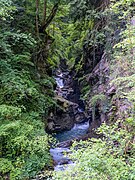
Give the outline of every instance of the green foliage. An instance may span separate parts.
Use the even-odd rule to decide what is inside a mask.
[[[86,142],[75,142],[72,148],[72,154],[68,156],[75,162],[75,167],[71,166],[66,171],[54,172],[53,179],[66,180],[70,179],[83,180],[87,179],[98,180],[102,179],[123,180],[130,180],[135,179],[135,153],[134,138],[135,130],[134,132],[135,124],[134,122],[135,118],[135,98],[134,100],[135,88],[134,74],[135,64],[134,52],[135,46],[135,33],[134,26],[130,24],[134,13],[134,0],[122,0],[118,1],[112,0],[107,9],[103,12],[104,7],[104,3],[101,5],[103,8],[100,12],[96,14],[94,6],[91,0],[89,4],[84,1],[74,0],[72,2],[73,6],[72,6],[76,29],[76,35],[74,30],[72,33],[75,38],[73,42],[77,44],[75,53],[79,50],[79,61],[81,60],[83,52],[82,50],[85,46],[89,52],[94,45],[96,47],[104,44],[105,50],[107,54],[108,58],[112,62],[110,76],[111,81],[110,85],[116,88],[116,94],[112,100],[118,109],[115,113],[115,117],[116,123],[109,121],[110,125],[103,124],[97,131],[103,139],[91,139]],[[93,112],[96,105],[100,106],[100,110],[104,113],[106,113],[110,105],[108,107],[107,97],[101,93],[92,97],[91,104]],[[87,33],[83,36],[83,42],[77,30],[83,31],[83,26],[85,30],[85,20],[86,22],[86,29]],[[105,21],[105,24],[98,29],[97,25],[100,19]],[[126,107],[128,111],[124,117],[124,110],[121,118],[118,114]],[[92,29],[88,28],[86,19],[89,18]],[[71,58],[72,62],[69,64],[75,63],[75,58]],[[100,29],[105,25],[104,32]],[[83,89],[85,91],[87,88],[87,84]],[[90,9],[90,12],[86,11]],[[79,39],[81,39],[81,44],[79,40]],[[92,14],[92,9],[93,11],[93,17]],[[106,38],[106,42],[104,42]]]
[[[0,161],[0,166],[1,172],[5,174],[6,173],[10,172],[13,168],[13,166],[11,162],[12,161],[10,161],[7,159],[1,158]]]
[[[81,88],[82,86],[81,91],[81,97],[83,100],[87,100],[89,95],[91,91],[91,87],[88,83],[87,79],[87,75],[83,75],[85,76],[79,78],[78,81],[80,85]]]
[[[91,60],[95,63],[96,63],[96,58],[94,54],[97,48],[103,45],[104,44],[105,36],[104,31],[101,27],[102,22],[106,15],[103,13],[101,8],[99,7],[98,9],[98,6],[100,6],[101,1],[82,1],[74,0],[70,2],[71,10],[70,14],[71,16],[71,23],[68,28],[69,30],[69,35],[68,39],[69,45],[68,49],[67,49],[69,53],[68,54],[69,64],[71,68],[75,65],[76,65],[76,71],[78,71],[82,70],[84,64],[87,57],[87,50],[89,54],[89,56],[93,56]],[[92,48],[94,50],[91,52]]]
[[[42,169],[51,165],[51,157],[49,153],[49,146],[48,142],[49,138],[44,129],[46,125],[46,118],[50,109],[55,107],[56,103],[53,99],[53,90],[54,80],[45,73],[44,78],[40,79],[33,59],[32,54],[37,49],[37,43],[33,34],[31,34],[33,26],[29,25],[28,17],[24,10],[24,6],[28,10],[26,6],[25,2],[6,1],[0,0],[0,20],[1,24],[0,35],[0,159],[0,179],[6,179],[8,178],[12,180],[21,179],[28,179],[33,177]],[[26,22],[22,19],[26,17]],[[12,6],[16,4],[16,8]]]
[[[64,2],[59,5],[59,10],[55,17],[48,28],[47,29],[48,34],[54,39],[54,42],[52,46],[48,60],[49,64],[53,67],[54,66],[55,67],[59,62],[60,58],[69,60],[67,62],[71,69],[76,63],[76,68],[75,66],[76,71],[78,71],[82,69],[84,59],[84,55],[85,53],[83,49],[84,47],[90,49],[95,43],[95,47],[104,43],[103,40],[105,38],[104,34],[102,30],[99,32],[96,24],[98,20],[103,18],[101,13],[94,9],[95,5],[96,4],[90,1],[88,4],[86,1],[71,1],[70,3]],[[76,62],[77,57],[79,60],[77,64]],[[82,14],[84,15],[79,15]]]
[[[2,120],[0,129],[1,149],[1,156],[5,158],[1,160],[1,172],[3,176],[7,174],[5,173],[10,173],[10,178],[13,179],[24,179],[27,177],[32,177],[36,175],[36,173],[46,166],[49,165],[51,158],[49,152],[48,138],[47,134],[45,134],[44,130],[44,126],[41,122],[38,117],[31,115],[25,115],[19,118],[22,120],[13,121],[13,122],[3,121]]]
[[[101,1],[91,0],[85,1],[74,0],[69,2],[61,1],[58,13],[52,21],[46,31],[50,39],[54,41],[51,47],[47,44],[44,48],[46,34],[41,35],[42,40],[37,43],[35,39],[35,1],[0,0],[0,21],[1,25],[0,34],[0,126],[0,153],[1,158],[0,163],[0,171],[1,179],[20,179],[20,180],[33,178],[38,172],[51,164],[51,158],[49,152],[48,136],[44,131],[47,116],[50,110],[55,109],[56,103],[53,99],[54,94],[53,87],[55,83],[53,79],[46,74],[42,78],[38,72],[44,63],[52,70],[59,64],[59,59],[67,59],[70,68],[75,68],[76,72],[80,72],[85,64],[85,60],[89,57],[88,61],[92,61],[94,67],[96,60],[95,52],[100,47],[104,46],[108,53],[113,52],[115,59],[112,63],[112,68],[114,73],[111,73],[114,80],[112,82],[117,88],[116,96],[120,98],[128,99],[132,104],[129,117],[115,124],[110,126],[103,124],[97,132],[103,134],[103,139],[99,140],[93,139],[93,141],[75,143],[73,147],[73,152],[71,156],[77,165],[73,169],[62,172],[55,173],[53,179],[109,179],[115,180],[122,179],[134,179],[134,171],[135,165],[133,147],[134,121],[135,117],[134,113],[135,109],[134,84],[135,86],[134,69],[135,65],[134,52],[135,45],[134,32],[134,27],[131,26],[131,19],[134,9],[134,0],[128,0],[112,1],[108,9],[104,11],[105,5]],[[107,98],[102,94],[98,94],[92,98],[91,105],[94,109],[98,103],[102,103],[102,112]],[[50,11],[56,1],[48,1],[47,6],[47,16],[49,16]],[[89,87],[86,82],[82,91],[84,97],[86,98],[89,91]],[[126,23],[125,29],[117,36],[116,29],[120,28],[123,22]],[[41,1],[39,15],[43,14],[43,1]],[[36,67],[35,63],[42,58],[41,65],[39,61],[40,67]],[[48,60],[46,53],[50,48]],[[36,58],[31,57],[34,50]],[[38,60],[39,53],[41,55]]]
[[[112,68],[113,72],[111,73],[113,78],[110,84],[116,87],[117,88],[116,95],[123,103],[124,105],[124,101],[128,102],[130,105],[127,107],[128,111],[128,115],[125,115],[130,117],[131,115],[134,119],[134,114],[135,96],[134,97],[135,90],[134,92],[135,86],[135,73],[134,75],[135,61],[134,53],[135,45],[135,37],[134,35],[135,31],[135,27],[133,23],[132,24],[132,19],[134,19],[133,15],[134,9],[134,2],[135,1],[132,0],[128,1],[121,1],[117,2],[113,1],[111,8],[111,9],[118,17],[119,21],[124,21],[126,22],[125,29],[121,31],[120,36],[121,37],[120,41],[113,46],[114,53],[113,54]],[[120,8],[122,13],[119,12],[117,8]]]
[[[103,140],[98,139],[92,139],[85,142],[79,142],[81,143],[75,142],[73,145],[72,149],[72,153],[70,157],[71,158],[75,161],[75,167],[68,168],[68,170],[55,173],[54,174],[54,178],[52,179],[58,179],[60,180],[61,178],[65,180],[71,179],[82,180],[92,179],[96,180],[107,179],[117,180],[126,179],[124,180],[130,179],[134,179],[135,175],[135,170],[134,172],[135,165],[134,152],[133,145],[131,141],[131,139],[132,133],[126,131],[126,130],[119,128],[119,122],[118,122],[112,126],[109,126],[104,124],[100,127],[98,131],[103,134]],[[128,157],[128,161],[126,161],[128,155],[127,152],[128,148],[130,149],[131,147],[131,157]]]
[[[90,87],[91,86],[88,85],[84,86],[81,90],[82,97],[85,101],[87,99],[90,92]]]
[[[9,119],[13,119],[20,116],[21,114],[21,108],[16,107],[7,105],[2,104],[4,105],[0,105],[0,119],[4,120],[7,119],[5,120]]]
[[[6,18],[10,17],[11,19],[11,13],[16,10],[15,6],[13,6],[13,4],[12,0],[1,0],[0,3],[0,18],[3,18],[1,19],[6,20]]]
[[[96,106],[99,101],[102,102],[106,100],[106,96],[103,94],[97,94],[99,95],[94,95],[91,100],[91,105],[92,107]]]
[[[60,59],[68,59],[68,53],[66,49],[67,49],[69,44],[67,36],[68,32],[68,30],[69,22],[67,22],[69,13],[69,6],[66,1],[64,4],[60,4],[59,6],[59,10],[50,25],[47,29],[47,31],[51,36],[54,40],[54,41],[51,47],[48,59],[48,61],[52,68],[53,67],[58,67],[56,66],[60,63]]]

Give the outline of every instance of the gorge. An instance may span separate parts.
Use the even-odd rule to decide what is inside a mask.
[[[64,156],[64,152],[70,152],[69,145],[70,147],[70,141],[72,141],[77,138],[80,138],[81,141],[81,136],[85,135],[87,133],[89,126],[89,120],[86,116],[86,113],[84,113],[85,106],[83,102],[82,101],[83,106],[82,107],[76,102],[81,102],[80,98],[79,100],[80,95],[78,94],[74,95],[74,89],[71,88],[73,87],[69,87],[73,84],[72,80],[73,81],[72,77],[68,74],[70,74],[69,71],[65,70],[63,73],[60,69],[56,71],[58,75],[56,77],[55,75],[56,84],[57,82],[56,93],[58,97],[59,95],[59,101],[61,97],[62,98],[62,102],[64,102],[72,105],[71,110],[69,107],[68,109],[64,114],[66,117],[65,113],[72,115],[66,119],[70,122],[65,122],[65,117],[61,120],[63,121],[61,122],[59,115],[58,116],[56,112],[56,120],[52,123],[57,123],[55,124],[54,125],[54,132],[57,132],[55,136],[54,136],[58,142],[55,149],[50,149],[50,152],[53,158],[55,166],[54,170],[63,170],[65,166],[65,164],[71,165],[72,163],[74,166],[73,162]],[[75,99],[75,102],[71,102],[69,101],[70,97],[70,93],[72,93],[72,96],[77,96],[73,98]],[[66,131],[63,131],[63,127],[60,125],[63,123],[65,124],[67,123]],[[70,127],[73,122],[73,126],[72,128]],[[61,117],[63,112],[61,110]],[[71,124],[71,119],[73,119]],[[76,86],[75,89],[77,88]],[[48,122],[51,123],[53,122]],[[69,124],[70,126],[67,125]],[[50,131],[52,130],[51,128]],[[63,165],[64,163],[64,167]]]
[[[135,108],[135,25],[134,20],[135,4],[134,0],[48,0],[25,0],[21,1],[13,0],[0,0],[0,179],[3,180],[135,180]]]

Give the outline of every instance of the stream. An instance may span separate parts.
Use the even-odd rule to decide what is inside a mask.
[[[70,166],[74,166],[75,165],[73,161],[68,158],[65,154],[65,152],[68,153],[70,153],[70,148],[64,147],[62,146],[58,147],[56,146],[55,148],[51,148],[50,151],[51,156],[53,157],[54,163],[54,170],[57,171],[62,171],[66,169]],[[65,142],[82,136],[86,134],[88,130],[89,126],[89,121],[85,121],[85,122],[74,124],[74,126],[71,130],[67,131],[60,132],[55,135],[54,136],[56,140],[59,144],[61,144]],[[57,85],[57,86],[56,90],[58,95],[63,97],[66,98],[65,88],[64,77],[64,73],[59,70],[58,72],[59,72],[55,78]],[[78,112],[82,112],[85,110],[82,107],[78,106]],[[66,71],[66,77],[68,73]]]

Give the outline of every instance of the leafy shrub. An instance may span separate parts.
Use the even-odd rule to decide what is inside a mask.
[[[92,107],[96,106],[98,102],[105,101],[106,100],[106,96],[103,94],[97,94],[99,95],[94,95],[91,99],[91,105]]]
[[[82,180],[86,180],[90,179],[95,180],[100,180],[104,179],[106,180],[110,179],[115,180],[121,180],[134,179],[135,175],[135,170],[134,172],[135,164],[134,153],[132,141],[132,133],[128,133],[125,129],[119,128],[119,122],[118,122],[112,126],[109,126],[104,124],[99,128],[98,132],[103,134],[104,138],[103,140],[99,139],[91,139],[87,141],[83,142],[75,142],[73,145],[72,149],[72,153],[70,157],[75,163],[75,167],[72,167],[64,171],[54,173],[54,175],[53,179],[57,180],[58,179],[62,179],[67,180],[71,179]],[[131,152],[130,157],[127,152],[128,148],[131,149],[130,154]]]
[[[48,136],[46,135],[44,131],[44,126],[39,119],[38,121],[36,115],[34,120],[34,113],[32,116],[24,115],[24,117],[21,117],[21,120],[13,121],[14,122],[3,121],[1,124],[0,130],[1,150],[1,156],[3,157],[1,160],[1,168],[0,172],[2,173],[3,177],[5,173],[9,173],[10,178],[13,179],[24,179],[27,177],[32,177],[36,175],[36,173],[46,166],[48,166],[51,162],[51,158],[49,152]]]
[[[21,114],[21,108],[16,107],[12,106],[4,105],[5,104],[1,105],[0,106],[0,119],[12,119],[20,116]]]
[[[49,153],[49,146],[48,142],[49,138],[44,129],[46,123],[45,119],[50,108],[54,106],[55,102],[52,97],[53,97],[52,88],[53,90],[53,79],[45,74],[44,83],[37,75],[36,65],[35,67],[34,61],[31,57],[37,43],[30,33],[27,30],[27,34],[23,29],[19,30],[18,19],[14,27],[14,19],[10,19],[15,17],[13,16],[18,13],[12,5],[14,3],[9,0],[2,0],[0,3],[0,23],[1,28],[0,31],[0,159],[0,179],[6,179],[8,178],[12,180],[21,179],[19,180],[32,178],[34,176],[42,169],[51,165],[51,157]],[[44,116],[44,123],[42,122],[43,118]],[[19,2],[13,1],[17,4]],[[22,24],[25,23],[21,21]],[[18,9],[21,7],[17,7]]]
[[[0,170],[2,174],[4,174],[9,172],[13,170],[13,167],[12,162],[7,159],[3,158],[1,158],[0,161]]]

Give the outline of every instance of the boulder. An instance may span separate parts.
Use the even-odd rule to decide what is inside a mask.
[[[48,131],[52,131],[50,132],[54,131],[55,127],[54,129],[55,125],[53,121],[49,122],[48,121],[47,130]]]
[[[87,119],[84,112],[78,112],[75,116],[75,122],[78,123],[82,123],[86,121]]]
[[[60,114],[62,115],[56,116],[55,115],[54,121],[55,127],[54,128],[54,132],[60,132],[66,130],[70,130],[74,125],[74,117],[69,114],[71,112],[65,113],[67,112]]]
[[[59,165],[62,165],[69,164],[70,160],[68,159],[62,159],[59,163]]]
[[[71,102],[60,96],[56,96],[54,99],[56,100],[58,105],[55,111],[55,114],[51,113],[50,112],[50,116],[48,118],[48,123],[47,128],[48,132],[52,133],[56,132],[60,132],[66,130],[70,130],[74,125],[75,122],[74,109],[79,106],[75,103]]]
[[[74,106],[78,107],[78,104],[74,103],[70,101],[69,101],[61,96],[55,96],[54,98],[57,102],[59,104],[65,107],[65,108],[70,106]]]

